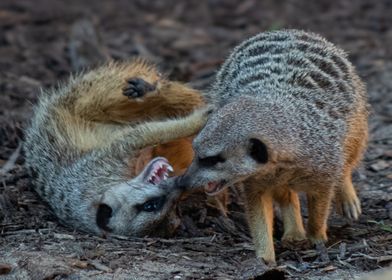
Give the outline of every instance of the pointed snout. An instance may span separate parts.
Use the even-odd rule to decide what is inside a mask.
[[[185,191],[198,188],[202,188],[203,186],[202,182],[203,182],[201,174],[197,164],[193,163],[182,176],[179,176],[176,181],[176,187],[184,191]]]
[[[188,190],[192,188],[191,185],[191,181],[189,175],[185,174],[176,178],[176,188],[183,190],[183,191]]]

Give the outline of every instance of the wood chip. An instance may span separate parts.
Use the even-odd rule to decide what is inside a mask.
[[[384,160],[380,160],[375,163],[371,165],[370,164],[370,169],[374,171],[378,171],[388,168],[390,165],[390,163]]]
[[[331,271],[336,270],[336,267],[332,265],[330,265],[320,270],[323,272],[327,272]]]
[[[84,269],[88,267],[89,263],[85,261],[75,260],[74,259],[71,263],[71,266],[82,269]]]
[[[340,259],[344,259],[346,254],[346,251],[347,247],[345,242],[342,242],[339,246],[339,257]]]
[[[12,154],[7,161],[0,170],[0,175],[4,175],[5,174],[11,170],[15,167],[15,163],[20,154],[21,147],[21,143],[19,143],[18,146]]]
[[[392,158],[392,150],[386,150],[388,151],[384,151],[383,155],[387,157]]]
[[[377,263],[385,262],[389,262],[392,261],[392,255],[384,255],[386,256],[382,256],[378,257]]]
[[[55,233],[54,236],[56,239],[69,240],[75,240],[75,237],[73,235],[65,234],[61,234]]]
[[[12,270],[12,266],[9,264],[4,263],[0,263],[0,275],[4,275],[10,273]]]
[[[112,269],[105,265],[95,260],[89,260],[88,263],[98,270],[106,272],[112,272]]]

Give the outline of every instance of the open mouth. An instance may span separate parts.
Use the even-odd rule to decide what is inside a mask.
[[[225,180],[220,180],[222,181],[214,182],[209,182],[204,188],[206,194],[209,195],[215,195],[217,194],[225,188],[227,183]]]
[[[165,180],[169,177],[169,173],[174,171],[172,167],[165,158],[160,157],[152,160],[149,164],[145,178],[146,178],[146,181],[152,184],[156,185]]]

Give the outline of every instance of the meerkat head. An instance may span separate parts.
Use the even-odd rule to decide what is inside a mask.
[[[174,178],[168,179],[169,173],[173,171],[167,160],[163,158],[156,158],[149,162],[142,172],[136,177],[127,182],[114,186],[105,192],[102,196],[97,208],[96,217],[97,226],[105,233],[111,233],[132,236],[138,236],[147,234],[155,228],[165,217],[181,193],[179,189],[175,187]]]
[[[259,106],[252,101],[248,100],[239,100],[241,101],[231,103],[225,106],[213,113],[202,130],[194,140],[193,145],[195,156],[193,162],[186,172],[178,181],[181,187],[190,188],[204,187],[206,193],[212,195],[216,194],[226,187],[240,181],[244,180],[253,175],[270,172],[274,168],[274,164],[276,160],[276,152],[270,144],[269,138],[265,129],[260,129],[263,125],[262,117],[259,113]]]

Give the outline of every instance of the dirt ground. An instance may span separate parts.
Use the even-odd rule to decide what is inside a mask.
[[[224,1],[220,0],[160,1],[97,1],[1,0],[0,5],[0,279],[246,279],[251,277],[262,279],[353,279],[366,272],[389,266],[392,262],[392,8],[391,0],[294,1],[266,0]],[[367,84],[372,111],[370,119],[370,141],[363,165],[353,176],[362,201],[363,214],[358,222],[349,224],[333,213],[330,219],[328,250],[330,262],[322,262],[314,249],[283,248],[279,241],[281,226],[277,223],[275,235],[278,265],[286,276],[257,276],[253,247],[248,232],[240,200],[233,193],[228,218],[223,216],[202,197],[193,197],[181,205],[182,221],[179,231],[171,238],[116,238],[104,239],[73,231],[60,225],[47,207],[32,190],[30,180],[24,167],[23,152],[18,148],[23,138],[23,129],[29,121],[32,106],[36,101],[41,87],[48,88],[67,78],[72,71],[71,58],[72,25],[80,19],[86,19],[94,23],[100,35],[99,40],[111,57],[118,60],[140,54],[157,63],[175,79],[188,82],[201,90],[210,84],[216,71],[232,47],[244,39],[261,31],[283,28],[299,28],[320,33],[347,51],[352,61]]]

